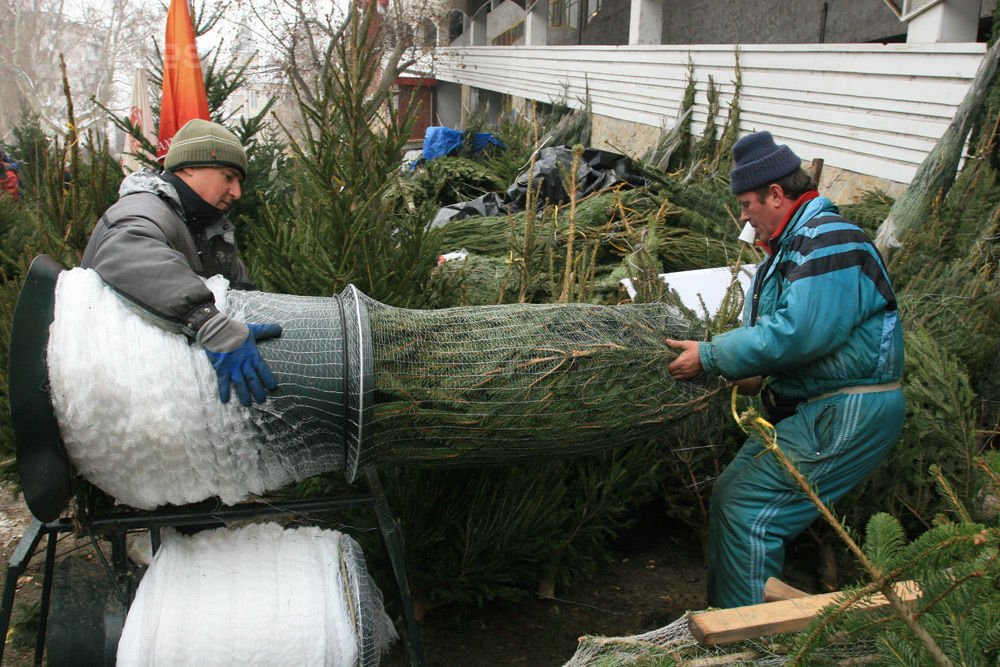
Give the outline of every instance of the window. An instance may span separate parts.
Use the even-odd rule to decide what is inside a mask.
[[[589,24],[599,13],[603,4],[602,0],[587,0],[587,15],[585,23]]]
[[[423,41],[422,46],[437,46],[437,33],[438,35],[437,27],[433,21],[429,19],[424,19],[421,24]]]
[[[449,14],[449,19],[448,23],[449,27],[449,37],[448,42],[449,44],[463,34],[464,30],[464,20],[465,14],[461,10],[453,9]]]
[[[579,0],[550,0],[549,15],[549,25],[553,27],[566,27],[574,29],[578,27],[579,9]]]
[[[525,25],[523,20],[492,39],[492,45],[503,46],[507,46],[512,45],[523,39],[525,32]]]

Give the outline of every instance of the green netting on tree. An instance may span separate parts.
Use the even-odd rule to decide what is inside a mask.
[[[374,399],[372,423],[354,466],[383,461],[440,465],[495,463],[566,456],[643,442],[663,428],[700,408],[717,384],[674,383],[665,367],[676,354],[663,343],[668,338],[692,338],[698,326],[678,309],[661,304],[606,306],[586,304],[517,304],[422,311],[393,308],[365,298],[372,336]]]

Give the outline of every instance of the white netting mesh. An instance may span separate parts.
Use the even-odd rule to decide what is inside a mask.
[[[345,356],[341,342],[340,309],[337,299],[312,299],[225,290],[225,281],[215,284],[220,306],[253,322],[281,321],[284,327],[279,354],[267,357],[283,388],[255,408],[244,408],[234,399],[223,405],[218,399],[216,375],[201,349],[147,321],[88,269],[64,271],[58,279],[47,357],[51,398],[67,453],[80,475],[119,500],[140,509],[196,502],[216,495],[229,504],[320,472],[343,469],[345,433],[357,428],[344,415],[351,402],[343,387]]]
[[[359,546],[349,537],[338,532],[309,527],[288,530],[270,522],[235,529],[221,528],[186,537],[170,530],[142,580],[128,614],[116,656],[119,665],[324,665],[350,667],[375,665],[396,636],[391,622],[383,610],[381,594],[368,575]]]
[[[196,502],[216,494],[228,503],[290,481],[282,469],[267,469],[262,460],[262,442],[239,408],[219,403],[214,372],[203,352],[191,348],[183,337],[166,333],[123,305],[124,301],[101,281],[94,271],[76,269],[61,273],[55,292],[55,317],[50,329],[47,359],[51,399],[67,453],[78,473],[119,500],[138,508],[150,509],[162,504]]]

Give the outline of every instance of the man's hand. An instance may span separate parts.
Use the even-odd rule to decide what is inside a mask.
[[[234,385],[241,404],[248,407],[251,405],[251,395],[258,402],[266,401],[266,389],[274,392],[279,386],[257,348],[256,341],[280,336],[282,329],[280,325],[271,323],[265,324],[249,323],[245,325],[248,331],[247,336],[239,346],[229,351],[214,351],[205,347],[205,351],[218,376],[218,385],[220,400],[224,403],[228,403],[230,396],[230,384]]]
[[[702,372],[702,367],[699,354],[699,343],[695,341],[681,341],[666,339],[666,344],[673,348],[681,350],[676,358],[668,365],[667,369],[673,380],[686,380],[694,378]]]

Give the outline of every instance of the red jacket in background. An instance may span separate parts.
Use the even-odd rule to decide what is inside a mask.
[[[0,167],[0,195],[8,195],[15,200],[19,200],[20,194],[19,177],[16,170],[8,163],[4,162]]]

